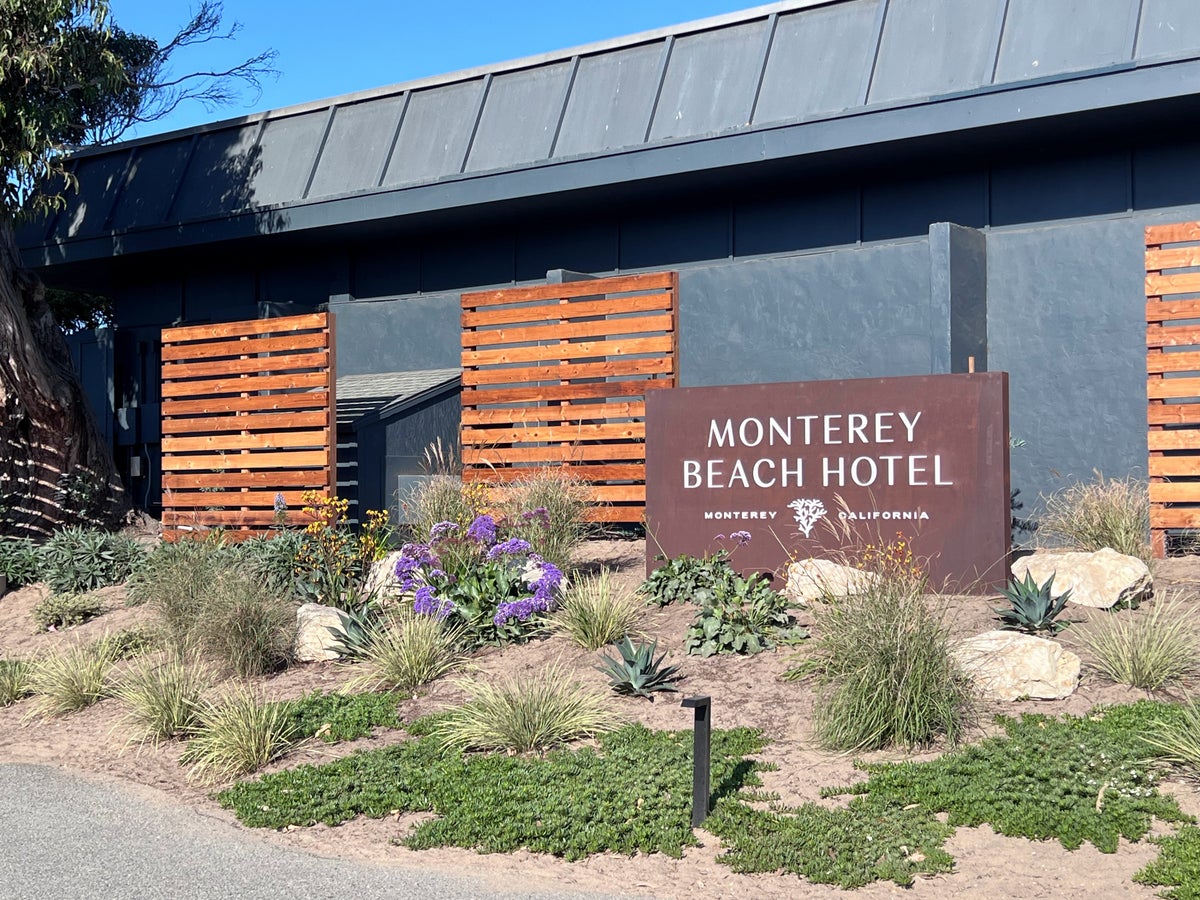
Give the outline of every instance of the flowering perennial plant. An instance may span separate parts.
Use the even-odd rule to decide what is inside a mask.
[[[301,545],[297,554],[295,575],[297,589],[306,599],[340,608],[347,611],[357,609],[372,563],[382,559],[389,551],[393,529],[386,511],[368,510],[360,531],[356,534],[347,520],[348,500],[328,497],[317,491],[307,491],[301,496],[305,504],[303,512],[310,520],[301,533]]]
[[[447,521],[432,525],[428,541],[404,544],[394,570],[402,591],[413,593],[413,609],[417,614],[430,615],[463,627],[469,642],[479,645],[523,641],[540,625],[539,616],[554,609],[564,580],[562,569],[533,552],[529,541],[516,537],[502,538],[502,526],[489,514],[480,514],[464,529],[460,524]]]

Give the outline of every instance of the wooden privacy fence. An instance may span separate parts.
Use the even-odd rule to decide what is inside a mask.
[[[334,360],[332,317],[325,313],[271,319],[165,329],[162,334],[162,377],[163,531],[167,540],[219,527],[236,540],[267,531],[276,520],[276,496],[282,493],[290,524],[308,522],[300,513],[302,492],[312,489],[331,496],[335,479]]]
[[[676,386],[678,273],[664,272],[463,294],[462,299],[462,436],[464,480],[504,484],[530,475],[539,467],[559,467],[590,484],[595,505],[590,513],[594,521],[641,522],[645,505],[645,392]]]
[[[1200,528],[1200,221],[1147,228],[1145,233],[1148,399],[1148,433],[1152,544],[1156,557],[1165,556],[1167,531]]]

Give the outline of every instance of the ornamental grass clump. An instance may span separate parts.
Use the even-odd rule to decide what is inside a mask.
[[[1149,496],[1147,483],[1134,479],[1106,479],[1098,471],[1096,482],[1074,484],[1045,498],[1045,510],[1039,520],[1038,533],[1053,536],[1083,551],[1097,551],[1107,547],[1123,554],[1137,557],[1150,564],[1152,556],[1149,540]]]
[[[186,735],[195,725],[201,696],[212,684],[212,674],[206,667],[193,663],[177,653],[168,653],[164,659],[142,658],[123,674],[112,694],[128,708],[120,723],[131,733],[131,743],[157,743]]]
[[[45,718],[62,715],[85,708],[110,695],[111,686],[110,677],[116,658],[113,643],[101,640],[93,644],[72,646],[36,660],[33,664],[30,685],[36,697],[29,716]]]
[[[590,488],[584,481],[559,468],[539,467],[529,476],[508,484],[501,496],[501,511],[506,535],[527,541],[535,554],[562,569],[570,567],[572,554],[586,538],[590,530],[586,515],[593,502]]]
[[[0,708],[8,706],[33,694],[32,677],[32,665],[28,660],[20,659],[0,659]]]
[[[409,692],[460,667],[463,661],[461,628],[448,625],[435,616],[405,610],[370,630],[360,657],[359,674],[346,684],[345,691],[361,691],[395,690]]]
[[[489,750],[519,753],[544,751],[566,743],[614,730],[621,722],[608,708],[606,695],[575,680],[561,664],[556,663],[527,675],[490,681],[479,678],[465,679],[460,685],[471,697],[466,704],[450,711],[432,727],[432,732],[445,747],[467,750]]]
[[[863,593],[835,598],[814,607],[816,633],[809,656],[797,671],[814,676],[818,687],[813,721],[816,739],[824,748],[842,751],[864,751],[890,746],[909,747],[927,745],[944,736],[954,743],[960,737],[972,711],[972,684],[952,655],[944,608],[935,600],[928,600],[908,582],[881,579]]]
[[[189,765],[188,778],[207,783],[218,783],[255,771],[287,752],[293,745],[298,733],[298,726],[290,714],[287,704],[266,703],[247,687],[237,687],[215,701],[202,701],[197,709],[195,730],[180,760],[181,765]]]
[[[1143,740],[1152,750],[1153,756],[1158,760],[1177,767],[1193,778],[1200,777],[1200,702],[1194,699],[1170,710],[1172,714],[1159,716],[1144,733]]]
[[[1091,654],[1093,666],[1113,682],[1151,691],[1172,687],[1200,675],[1200,636],[1180,596],[1157,596],[1153,603],[1135,613],[1131,611],[1098,612],[1074,634],[1074,639]]]
[[[201,599],[200,614],[190,629],[200,648],[240,677],[256,676],[284,668],[291,661],[296,632],[296,603],[280,596],[276,590],[252,571],[226,569],[217,573]]]
[[[593,651],[624,638],[635,630],[643,610],[643,602],[637,594],[614,585],[607,571],[603,570],[597,575],[577,578],[564,590],[561,604],[550,620],[555,630],[568,635],[582,648]]]

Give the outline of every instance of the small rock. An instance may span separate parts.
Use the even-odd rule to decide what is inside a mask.
[[[1096,552],[1042,552],[1016,560],[1011,568],[1014,578],[1022,581],[1028,571],[1038,585],[1042,585],[1053,575],[1052,596],[1057,597],[1068,590],[1072,591],[1067,602],[1094,608],[1107,609],[1119,604],[1135,606],[1152,595],[1153,589],[1152,577],[1146,563],[1135,557],[1122,555],[1109,547]]]
[[[381,560],[373,563],[363,586],[362,596],[379,601],[399,599],[401,595],[398,581],[395,575],[395,566],[402,553],[398,551],[394,551]]]
[[[880,580],[877,574],[838,564],[829,560],[811,558],[792,563],[787,569],[787,582],[783,593],[791,602],[805,604],[828,597],[839,597],[862,593],[872,588]]]
[[[951,652],[966,672],[974,678],[986,698],[1010,701],[1023,698],[1038,699],[1062,699],[1073,693],[1078,683],[1081,658],[1054,641],[1014,631],[995,630],[959,641]]]
[[[302,662],[326,661],[339,659],[339,654],[335,648],[336,642],[330,630],[331,627],[341,627],[343,620],[341,612],[335,608],[312,603],[301,605],[297,612],[297,633],[295,647],[295,658]]]

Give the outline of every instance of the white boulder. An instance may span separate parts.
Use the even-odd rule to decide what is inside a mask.
[[[1041,552],[1019,559],[1012,564],[1011,571],[1017,581],[1023,580],[1028,571],[1038,585],[1043,585],[1053,575],[1051,594],[1056,598],[1066,591],[1071,591],[1067,602],[1094,608],[1107,609],[1119,604],[1135,606],[1152,595],[1153,585],[1151,574],[1145,562],[1135,557],[1123,555],[1112,549],[1106,548],[1096,552]]]
[[[966,673],[974,678],[977,686],[986,698],[1010,701],[1020,699],[1062,699],[1073,693],[1078,683],[1080,671],[1080,658],[1054,641],[1014,631],[996,630],[958,641],[952,652]]]
[[[791,602],[804,604],[830,597],[840,597],[867,592],[880,581],[877,574],[823,559],[812,558],[795,562],[789,565],[787,572],[787,581],[783,593]]]
[[[294,655],[297,661],[306,662],[314,662],[336,660],[340,655],[335,648],[338,644],[329,628],[340,628],[344,620],[340,611],[334,608],[313,603],[301,605],[297,612],[297,632]]]

